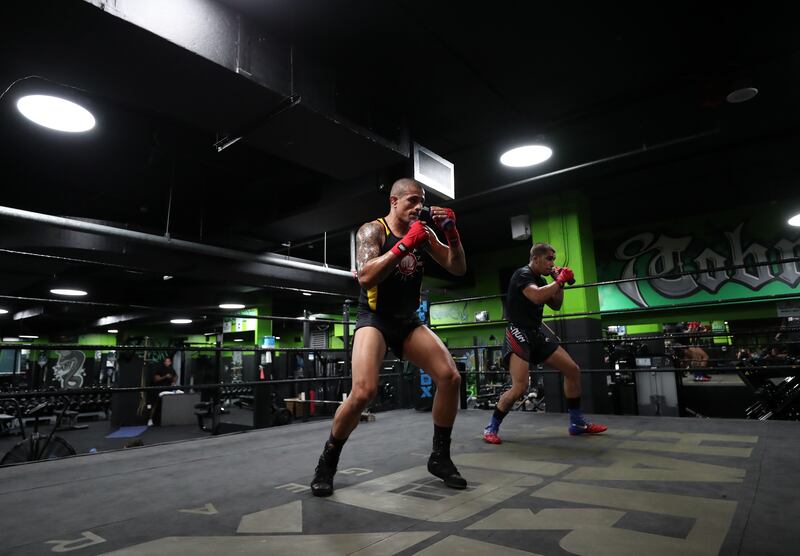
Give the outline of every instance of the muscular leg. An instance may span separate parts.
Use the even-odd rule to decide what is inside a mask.
[[[557,369],[564,377],[564,392],[570,417],[569,433],[573,435],[586,434],[595,434],[603,432],[608,428],[604,425],[589,423],[585,421],[580,405],[581,387],[580,368],[563,348],[559,346],[555,352],[543,362]]]
[[[555,368],[564,376],[564,393],[566,398],[577,398],[581,396],[581,391],[580,370],[578,366],[570,356],[560,345],[557,349],[544,363]]]
[[[527,391],[529,384],[529,363],[514,353],[511,353],[508,366],[512,379],[512,387],[503,394],[498,401],[495,409],[483,434],[484,441],[491,444],[501,444],[502,442],[498,434],[500,426],[505,417],[513,406],[514,402],[522,396]]]
[[[374,397],[377,391],[379,370],[386,352],[386,345],[382,333],[375,328],[365,327],[357,330],[354,337],[352,353],[352,386],[351,391],[345,402],[340,405],[335,414],[332,427],[332,435],[338,439],[346,439],[357,426],[362,412]]]
[[[501,396],[497,403],[497,407],[501,412],[506,413],[510,410],[516,400],[520,398],[528,389],[529,385],[529,363],[513,353],[510,355],[509,370],[512,380],[512,387]]]
[[[380,331],[372,327],[364,327],[357,330],[354,337],[352,356],[352,388],[350,394],[337,410],[333,421],[330,438],[326,442],[311,484],[312,494],[316,496],[330,496],[333,492],[333,478],[337,468],[342,447],[349,436],[359,423],[361,413],[376,393],[380,366],[386,351],[386,343]]]
[[[429,373],[437,387],[433,407],[434,434],[432,451],[427,467],[430,473],[443,480],[446,486],[463,490],[467,485],[466,480],[462,478],[450,457],[450,438],[459,403],[460,378],[451,355],[438,337],[425,326],[419,326],[413,330],[406,339],[403,346],[404,356],[415,365]]]
[[[430,374],[437,387],[433,405],[433,421],[435,425],[443,427],[452,427],[458,410],[461,379],[452,357],[447,349],[441,341],[431,330],[424,326],[419,326],[413,330],[406,339],[403,346],[403,354],[411,363]]]

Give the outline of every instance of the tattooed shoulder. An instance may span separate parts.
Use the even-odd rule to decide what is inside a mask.
[[[356,241],[357,261],[358,271],[370,260],[379,256],[384,232],[383,226],[378,222],[373,221],[362,225],[357,234]]]

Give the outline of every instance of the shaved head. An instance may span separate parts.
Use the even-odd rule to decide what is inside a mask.
[[[406,178],[401,178],[394,182],[390,192],[390,196],[401,197],[406,194],[407,194],[410,189],[414,188],[422,190],[422,185],[412,179]]]

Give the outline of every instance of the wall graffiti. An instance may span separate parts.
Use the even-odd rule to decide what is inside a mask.
[[[785,260],[800,257],[800,238],[793,239],[782,238],[768,246],[758,241],[747,242],[743,240],[743,221],[729,231],[724,231],[725,247],[704,245],[692,235],[676,237],[648,232],[639,233],[619,243],[615,250],[615,259],[623,264],[618,278],[627,279],[650,275],[649,286],[659,295],[669,299],[683,299],[704,291],[716,295],[725,284],[738,284],[754,292],[771,283],[780,282],[793,289],[800,283],[800,262]],[[629,299],[640,307],[651,307],[643,295],[638,281],[617,284],[617,288]],[[730,270],[714,270],[723,267],[744,266]],[[766,264],[771,261],[785,261],[780,263]],[[693,273],[679,276],[683,272]]]
[[[58,352],[58,359],[53,368],[54,378],[59,382],[62,389],[69,388],[80,388],[84,385],[85,371],[84,365],[86,357],[82,351],[72,350],[63,350]]]

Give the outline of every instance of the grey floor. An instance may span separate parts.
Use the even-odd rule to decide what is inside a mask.
[[[470,485],[466,491],[447,490],[424,470],[431,436],[430,414],[404,410],[378,414],[376,422],[362,423],[344,449],[333,498],[314,499],[307,486],[330,423],[320,421],[231,435],[82,456],[0,469],[0,553],[25,555],[70,552],[82,555],[106,554],[356,554],[360,555],[553,554],[619,555],[796,554],[800,543],[798,470],[800,466],[800,423],[609,416],[597,419],[611,426],[607,434],[594,437],[568,437],[564,414],[511,413],[502,427],[503,445],[485,445],[479,435],[490,413],[478,410],[461,411],[455,426],[453,456]]]

